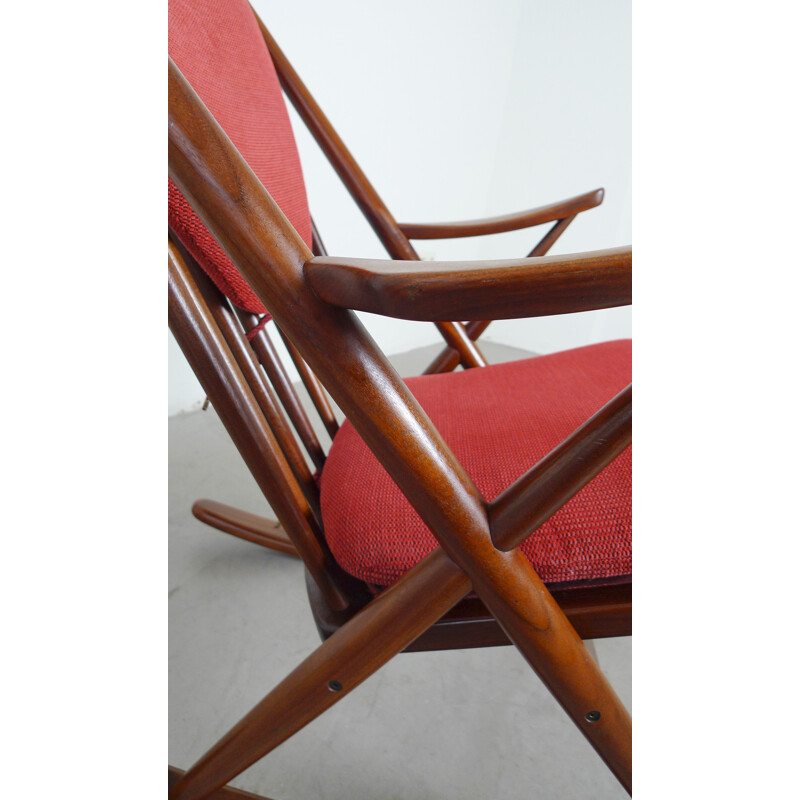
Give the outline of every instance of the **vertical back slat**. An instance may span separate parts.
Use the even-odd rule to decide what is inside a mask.
[[[254,395],[187,266],[176,247],[170,241],[168,253],[169,283],[169,325],[186,358],[214,405],[215,409],[273,510],[282,524],[326,600],[333,608],[342,610],[363,604],[368,596],[362,584],[343,572],[334,559],[325,541],[321,528],[256,400]]]
[[[316,468],[321,470],[325,462],[325,454],[308,417],[266,330],[262,328],[250,339],[250,345],[259,362],[266,372],[298,435]],[[244,330],[252,330],[258,323],[257,317],[238,310],[237,314]]]
[[[289,338],[276,326],[289,354],[299,373],[302,381],[329,435],[333,439],[339,428],[331,405],[327,395],[321,383]]]
[[[184,250],[181,254],[220,331],[232,353],[288,463],[315,516],[317,523],[321,525],[319,489],[312,475],[273,393],[267,384],[252,351],[246,344],[240,327],[233,315],[226,299],[204,272]]]

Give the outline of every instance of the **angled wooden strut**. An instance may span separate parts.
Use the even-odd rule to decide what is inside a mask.
[[[364,607],[265,698],[253,711],[175,784],[172,797],[204,798],[324,710],[428,628],[472,588],[620,781],[631,791],[630,717],[583,645],[581,639],[525,557],[517,549],[499,550],[493,541],[487,504],[412,395],[351,311],[324,302],[311,287],[304,269],[312,254],[170,60],[169,133],[170,176],[303,357],[442,546]],[[204,357],[235,376],[238,367],[207,325],[208,312],[175,263],[171,265],[171,322],[214,404],[229,421],[256,406],[245,382],[235,387],[208,368]],[[285,509],[297,523],[288,532],[307,564],[318,566],[315,581],[327,584],[331,601],[344,608],[356,601],[342,576],[331,582],[329,574],[337,574],[310,512],[303,517]],[[268,440],[268,465],[299,504],[304,499],[286,462],[277,457],[278,443]],[[239,447],[254,457],[252,444],[240,436]],[[282,503],[278,493],[263,486],[271,502]],[[252,432],[265,440],[266,434],[255,427]],[[583,484],[573,476],[574,492]],[[240,434],[233,422],[228,429]]]

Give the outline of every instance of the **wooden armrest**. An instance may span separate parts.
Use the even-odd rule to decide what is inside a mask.
[[[437,321],[473,319],[503,319],[562,314],[631,304],[631,280],[632,248],[628,246],[579,254],[509,260],[453,262],[421,262],[315,257],[305,263],[304,270],[311,286],[318,296],[332,305],[410,320]]]
[[[478,220],[448,223],[432,223],[428,224],[400,223],[399,227],[409,239],[436,239],[468,237],[516,230],[562,219],[597,206],[602,202],[605,190],[601,188],[591,192],[549,205],[506,215]]]

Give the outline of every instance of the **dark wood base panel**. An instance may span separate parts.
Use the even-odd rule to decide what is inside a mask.
[[[551,590],[552,595],[582,639],[596,639],[632,635],[632,582],[612,585]],[[403,651],[408,652],[499,646],[512,644],[505,633],[478,598],[468,596]],[[325,607],[313,582],[307,580],[307,587],[315,622],[323,642],[348,620],[342,615],[336,615]]]

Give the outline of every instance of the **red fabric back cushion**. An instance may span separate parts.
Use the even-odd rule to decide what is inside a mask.
[[[169,54],[307,245],[311,246],[311,223],[300,162],[276,72],[252,10],[246,0],[169,0]],[[238,307],[253,313],[265,313],[263,305],[175,186],[169,180],[169,223],[179,238],[217,285]]]
[[[491,501],[631,381],[631,341],[617,341],[485,368],[408,379],[406,383],[485,498]],[[438,545],[435,538],[348,422],[337,433],[321,477],[321,500],[325,534],[336,559],[347,572],[378,586],[390,585]],[[520,546],[542,579],[549,583],[583,581],[606,582],[631,574],[631,451],[630,447]]]

